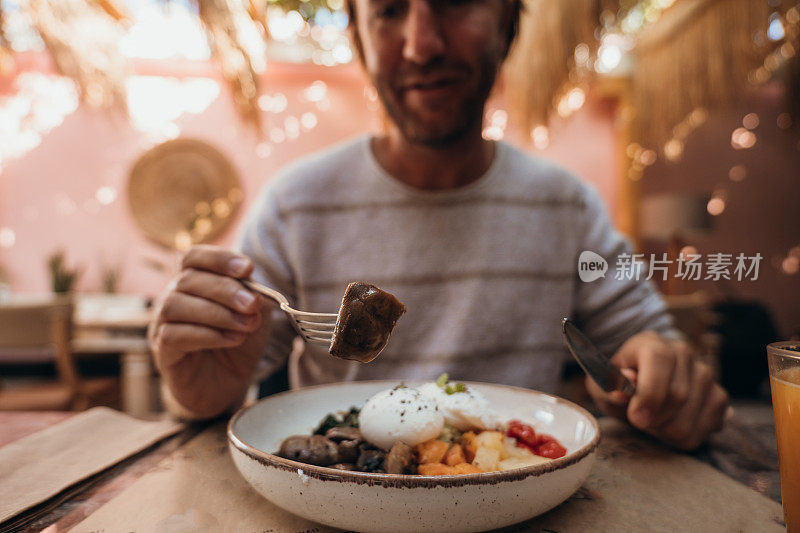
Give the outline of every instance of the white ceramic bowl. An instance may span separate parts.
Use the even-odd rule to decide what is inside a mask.
[[[588,475],[593,464],[600,435],[598,423],[587,411],[566,400],[526,389],[477,383],[467,383],[484,394],[503,420],[517,419],[534,425],[537,431],[554,435],[567,449],[567,455],[549,462],[511,471],[447,476],[411,476],[342,471],[300,463],[273,455],[284,438],[297,434],[310,434],[327,413],[362,406],[373,394],[396,385],[396,381],[372,381],[319,386],[273,395],[239,411],[231,420],[228,427],[229,448],[236,466],[247,481],[268,500],[292,513],[320,523],[348,530],[384,532],[447,531],[469,532],[502,527],[526,520],[555,507],[578,489]]]

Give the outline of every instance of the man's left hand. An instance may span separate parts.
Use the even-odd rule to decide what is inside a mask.
[[[591,379],[587,377],[587,389],[601,410],[607,414],[629,421],[632,425],[677,448],[685,450],[694,449],[704,442],[710,433],[721,429],[728,410],[729,396],[722,387],[715,382],[711,369],[706,365],[695,360],[689,345],[684,342],[666,340],[654,332],[644,332],[631,337],[610,360],[636,385],[636,393],[630,397],[619,391],[605,392]]]

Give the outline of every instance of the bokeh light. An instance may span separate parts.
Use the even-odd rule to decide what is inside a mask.
[[[760,122],[759,117],[756,113],[749,113],[744,117],[742,122],[744,127],[750,130],[757,128]]]
[[[746,178],[747,174],[747,169],[742,165],[735,165],[729,169],[729,177],[731,181],[737,182],[741,182]]]
[[[781,269],[785,274],[792,275],[797,274],[800,270],[800,259],[793,256],[789,256],[784,258],[781,265]]]
[[[694,246],[688,245],[681,248],[679,252],[679,258],[685,260],[689,259],[692,256],[698,255],[698,249]]]
[[[714,197],[709,200],[707,205],[707,209],[708,213],[714,216],[717,216],[724,212],[726,205],[724,199],[718,197]]]
[[[16,237],[15,232],[11,228],[7,227],[2,227],[0,230],[0,247],[6,248],[10,248],[15,245]]]
[[[117,192],[116,189],[110,186],[103,186],[98,189],[95,194],[95,197],[98,202],[103,205],[109,205],[114,202],[117,196]]]
[[[538,125],[533,128],[531,132],[531,137],[534,143],[535,148],[542,150],[546,148],[549,144],[549,131],[547,127],[543,125]]]
[[[756,143],[757,138],[754,133],[745,128],[738,128],[733,131],[731,138],[731,144],[733,148],[739,150],[752,148]]]

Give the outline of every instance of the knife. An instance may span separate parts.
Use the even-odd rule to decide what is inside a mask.
[[[619,390],[628,395],[634,395],[636,388],[606,356],[602,354],[583,332],[569,319],[565,318],[562,321],[562,332],[565,345],[584,371],[606,392],[611,392],[615,390]]]

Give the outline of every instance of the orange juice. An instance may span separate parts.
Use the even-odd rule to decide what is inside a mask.
[[[800,533],[800,368],[788,368],[770,377],[778,450],[783,508],[788,533]]]

